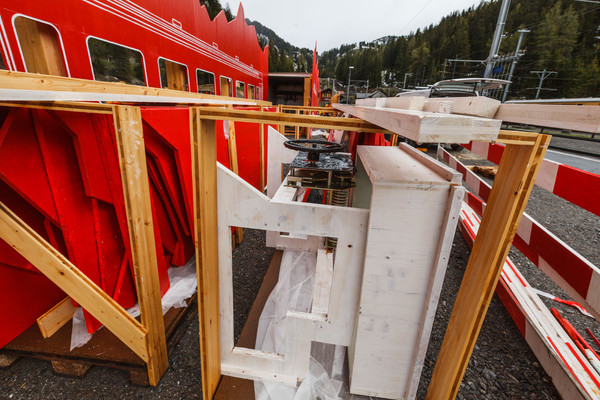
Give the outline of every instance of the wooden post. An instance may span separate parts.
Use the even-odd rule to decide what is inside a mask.
[[[259,159],[260,179],[260,191],[264,194],[265,186],[265,157],[264,138],[264,134],[265,124],[261,123],[259,126],[259,153],[260,161]],[[263,112],[263,106],[259,106],[259,111]]]
[[[231,120],[232,121],[228,121],[229,126],[228,139],[228,149],[229,153],[230,167],[231,171],[238,175],[239,175],[237,149],[235,127],[235,121]],[[239,244],[243,239],[243,228],[239,227],[234,227],[234,237],[233,246],[235,249],[235,244]],[[233,105],[228,105],[226,108],[233,109]]]
[[[304,87],[303,106],[307,107],[308,106],[310,105],[311,85],[311,77],[307,77],[305,78],[304,79]]]
[[[221,377],[219,310],[218,247],[217,204],[217,197],[216,120],[202,120],[199,108],[190,108],[194,206],[194,220],[196,257],[198,288],[199,325],[200,351],[202,371],[202,391],[203,399],[209,400],[213,398]]]
[[[278,127],[279,134],[280,133],[285,136],[285,125],[279,124]],[[280,114],[284,113],[283,112],[283,105],[281,104],[280,103],[277,107],[277,112]]]
[[[533,143],[529,141],[507,145],[497,174],[481,224],[454,307],[426,398],[431,400],[454,399],[457,394],[498,280],[501,271],[545,153],[550,139],[549,135],[539,135]]]
[[[164,321],[162,311],[160,287],[158,272],[150,195],[140,107],[124,106],[114,106],[113,110],[116,138],[128,225],[129,237],[131,245],[133,268],[141,316],[141,323],[147,331],[145,339],[148,356],[147,362],[149,383],[153,386],[157,385],[168,366]]]
[[[295,126],[295,132],[294,130],[295,136],[295,140],[298,140],[300,135],[300,128],[299,126]],[[300,110],[298,109],[296,109],[296,115],[298,115],[300,114]]]

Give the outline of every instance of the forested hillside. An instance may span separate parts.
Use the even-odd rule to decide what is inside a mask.
[[[422,86],[444,79],[483,75],[484,65],[479,63],[456,62],[451,60],[484,60],[488,54],[500,7],[500,0],[483,1],[477,6],[462,12],[456,12],[443,18],[439,23],[405,36],[388,36],[375,41],[346,44],[319,54],[320,76],[347,83],[349,66],[353,66],[352,79],[360,89],[369,79],[369,87],[401,88],[406,77],[407,87]],[[600,72],[598,55],[600,50],[600,4],[567,0],[512,0],[499,55],[514,54],[520,28],[531,30],[524,37],[521,49],[525,51],[517,65],[509,98],[533,98],[540,78],[532,71],[556,71],[543,82],[544,89],[539,97],[579,97],[600,96]],[[256,22],[248,21],[256,27],[261,45],[269,44],[270,71],[278,72],[291,71],[311,71],[312,49],[299,49],[286,42],[269,29]],[[504,73],[509,65],[504,65]]]

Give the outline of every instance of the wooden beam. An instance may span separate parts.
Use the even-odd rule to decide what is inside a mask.
[[[449,112],[453,114],[458,114],[474,116],[486,118],[493,118],[501,103],[500,101],[483,96],[476,97],[459,97],[437,98],[429,98],[425,100],[423,111],[430,111],[439,112],[438,109],[443,108],[443,104],[445,103],[449,104]]]
[[[506,122],[524,124],[585,132],[600,133],[600,106],[557,105],[541,104],[501,104],[493,118]]]
[[[70,320],[71,320],[76,310],[70,298],[68,296],[37,319],[37,323],[43,338],[49,338]]]
[[[454,307],[426,398],[431,400],[454,399],[457,394],[495,288],[505,259],[507,255],[545,153],[550,140],[549,135],[539,135],[534,146],[514,145],[507,145],[489,199],[481,224]]]
[[[335,108],[356,117],[374,124],[419,143],[465,143],[471,140],[492,141],[496,140],[501,126],[500,121],[489,119],[459,115],[435,113],[420,111],[385,108],[363,107],[341,104],[334,104]]]
[[[0,237],[20,254],[35,266],[41,272],[89,312],[103,324],[144,361],[148,361],[148,353],[145,343],[146,329],[122,307],[76,267],[63,255],[46,241],[0,201]]]
[[[299,115],[284,113],[275,113],[245,110],[231,110],[222,108],[210,107],[203,107],[199,109],[203,119],[218,120],[227,120],[271,124],[276,124],[280,126],[297,126],[328,129],[336,129],[363,132],[392,133],[376,125],[359,119],[305,115]]]
[[[279,132],[281,134],[285,136],[285,125],[279,124],[277,128],[277,129]],[[282,114],[283,112],[283,105],[279,104],[277,107],[277,112],[278,114]]]
[[[200,352],[202,371],[202,397],[207,400],[212,399],[220,381],[221,375],[219,304],[217,200],[216,122],[212,120],[204,120],[200,108],[190,108],[190,115],[194,204],[194,219],[198,290]]]
[[[228,142],[228,146],[230,166],[231,171],[238,175],[239,175],[238,161],[236,136],[235,125],[235,121],[228,121],[229,123]],[[239,227],[234,227],[234,245],[242,242],[243,238],[243,228]],[[232,108],[232,106],[228,106],[228,108]]]
[[[43,109],[61,111],[67,111],[89,113],[108,114],[112,114],[112,106],[108,104],[77,102],[43,102],[39,101],[17,102],[0,101],[0,106],[10,107],[27,108]]]
[[[132,260],[142,325],[147,331],[145,343],[148,355],[147,361],[149,383],[153,386],[157,385],[168,366],[164,321],[162,311],[161,297],[153,227],[152,212],[143,133],[141,113],[140,108],[127,106],[114,106],[114,119],[115,131],[128,225],[129,237],[131,245]]]
[[[304,80],[303,102],[303,106],[307,107],[308,106],[310,105],[311,87],[311,77],[305,77]]]
[[[294,129],[294,139],[297,140],[299,139],[300,133],[300,128],[299,126],[295,126]],[[300,115],[300,111],[298,110],[296,110],[295,113],[298,117]]]
[[[418,111],[422,111],[426,100],[424,96],[406,96],[402,97],[393,97],[360,99],[356,101],[356,106],[367,107],[389,108],[413,110]]]
[[[247,105],[249,103],[242,103],[234,99],[226,98],[195,99],[187,97],[176,97],[158,96],[138,94],[102,93],[93,92],[38,90],[2,89],[0,91],[0,101],[55,102],[82,102],[86,101],[97,102],[99,101],[117,103],[138,103],[151,105],[155,103],[172,105],[213,105],[213,106],[234,104]],[[188,93],[183,91],[177,91],[177,93]],[[250,103],[249,105],[255,105],[255,103]]]
[[[188,100],[177,100],[178,104],[188,102],[193,103],[207,100],[238,104],[262,105],[269,106],[270,102],[196,93],[167,89],[163,89],[119,83],[104,82],[39,74],[33,74],[20,72],[0,70],[0,87],[4,90],[11,89],[21,91],[69,92],[82,94],[127,95],[132,97],[137,96],[157,97],[153,101],[158,101],[162,97]],[[8,100],[1,95],[0,99]],[[49,100],[62,100],[58,98]],[[24,100],[36,100],[34,99],[20,99]]]
[[[302,106],[286,105],[282,105],[282,110],[292,110],[309,111],[313,111],[327,113],[337,113],[337,111],[336,110],[331,108],[332,107],[322,107]]]

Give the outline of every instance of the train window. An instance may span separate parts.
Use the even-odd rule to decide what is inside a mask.
[[[95,80],[109,82],[123,82],[129,84],[144,86],[145,84],[143,60],[142,54],[140,51],[116,44],[92,37],[88,37],[88,49],[92,65],[92,69]]]
[[[161,83],[161,87],[175,90],[188,91],[187,68],[184,64],[182,64],[167,60],[163,58],[159,58],[159,67]]]
[[[256,96],[255,98],[260,100],[261,98],[261,89],[262,88],[258,87],[256,89]]]
[[[236,97],[240,98],[244,98],[245,96],[245,84],[244,82],[236,81]]]
[[[222,77],[221,75],[220,80],[220,93],[222,96],[226,96],[233,97],[232,89],[232,81],[230,78]]]
[[[203,70],[197,69],[197,89],[198,93],[211,94],[215,94],[214,74]]]
[[[249,83],[247,91],[247,98],[252,99],[256,98],[255,97],[255,89],[254,85],[250,85]]]
[[[63,76],[67,76],[63,54],[57,30],[52,25],[21,16],[17,16],[14,21],[15,30],[18,38],[25,65],[28,72]]]

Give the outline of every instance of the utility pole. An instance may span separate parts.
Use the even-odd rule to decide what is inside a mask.
[[[365,100],[368,96],[368,92],[369,80],[367,80],[365,92]]]
[[[444,67],[442,75],[442,80],[445,80],[446,67],[447,63],[447,59],[445,59],[444,63]]]
[[[519,53],[522,42],[523,37],[525,33],[529,33],[530,31],[526,29],[522,29],[518,31],[520,34],[514,55],[511,65],[507,81],[512,81],[512,79],[515,67],[519,58]],[[502,103],[506,102],[507,95],[511,84],[510,82],[506,84],[502,98]]]
[[[349,66],[349,72],[347,92],[347,104],[350,104],[350,84],[351,72],[354,67],[353,66]]]
[[[539,98],[540,91],[542,90],[542,84],[544,80],[548,77],[553,74],[557,74],[557,72],[555,71],[548,71],[545,69],[542,71],[530,71],[530,73],[534,73],[538,75],[540,78],[539,84],[537,88],[535,99]]]
[[[500,45],[502,37],[504,27],[507,15],[511,0],[503,0],[502,3],[495,31],[489,55],[487,59],[486,70],[485,68],[484,78],[489,78],[491,75],[494,63],[494,60],[497,55]]]
[[[414,74],[410,73],[405,73],[404,75],[403,90],[406,88],[406,84],[407,76],[411,76]]]
[[[456,61],[454,64],[452,76],[452,79],[454,79],[455,75],[456,65]],[[456,60],[458,57],[458,53],[455,57]]]

